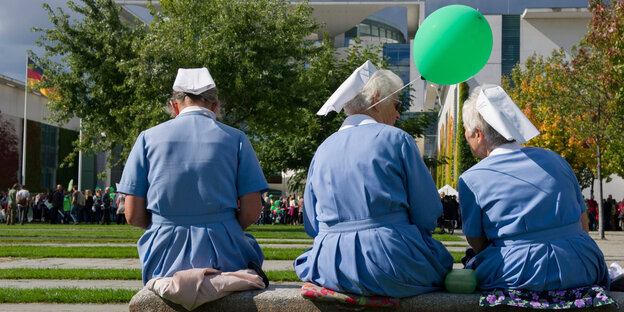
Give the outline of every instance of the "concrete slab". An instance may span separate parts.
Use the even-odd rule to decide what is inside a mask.
[[[11,268],[58,268],[62,269],[79,268],[95,269],[110,268],[116,268],[114,269],[125,268],[129,269],[142,268],[138,258],[124,259],[105,259],[83,258],[52,258],[30,259],[22,258],[2,257],[0,260],[0,269]]]
[[[114,268],[115,269],[123,268],[128,269],[140,269],[141,265],[139,259],[103,259],[81,258],[50,258],[32,259],[20,258],[4,257],[0,259],[0,269],[17,268],[49,268],[70,269],[75,268],[98,269]],[[293,260],[265,260],[263,264],[263,269],[267,271],[284,270],[293,270]]]
[[[340,311],[338,306],[331,303],[326,303],[304,299],[300,294],[300,284],[286,285],[272,284],[269,288],[264,290],[236,292],[223,298],[203,305],[194,310],[198,312],[211,311],[254,311],[263,312],[286,311],[290,312],[327,311]],[[411,311],[428,312],[451,311],[481,312],[490,310],[478,306],[480,293],[468,294],[453,294],[445,292],[434,292],[413,297],[401,298],[398,307],[394,309],[368,308],[364,311]],[[185,311],[182,307],[171,302],[165,301],[150,291],[144,288],[133,297],[129,306],[129,311],[134,312],[153,311],[164,312]],[[624,305],[624,293],[618,292],[609,293],[620,305]],[[616,306],[605,306],[597,309],[588,309],[588,311],[619,311]],[[527,309],[499,306],[494,311],[524,311]]]

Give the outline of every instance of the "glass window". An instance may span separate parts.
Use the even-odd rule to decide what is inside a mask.
[[[370,36],[371,32],[370,25],[364,24],[360,24],[360,36]]]

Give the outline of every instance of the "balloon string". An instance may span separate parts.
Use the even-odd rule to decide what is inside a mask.
[[[406,87],[410,85],[417,80],[421,79],[421,77],[419,77],[415,79],[406,84],[392,93],[380,100],[375,103],[368,108],[366,109],[368,110],[374,107],[380,103],[384,101],[392,96]]]

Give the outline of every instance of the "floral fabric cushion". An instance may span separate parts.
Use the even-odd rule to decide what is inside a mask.
[[[555,291],[537,291],[506,289],[499,289],[492,291],[483,293],[480,298],[480,306],[491,307],[500,305],[504,305],[538,309],[569,309],[591,307],[596,307],[613,304],[620,308],[615,300],[609,296],[603,288],[599,286],[588,286],[579,288]]]
[[[391,308],[398,306],[399,299],[390,297],[372,296],[370,297],[352,294],[341,293],[310,283],[304,283],[301,289],[301,295],[306,299],[317,301],[330,302],[342,304],[346,307],[350,306],[357,307],[357,306],[364,307],[378,307],[382,308],[386,307]]]

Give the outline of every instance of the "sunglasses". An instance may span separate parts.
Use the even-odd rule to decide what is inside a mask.
[[[395,110],[399,111],[399,107],[400,108],[402,103],[400,103],[402,102],[398,100],[393,98],[389,98],[395,102],[394,104]]]

